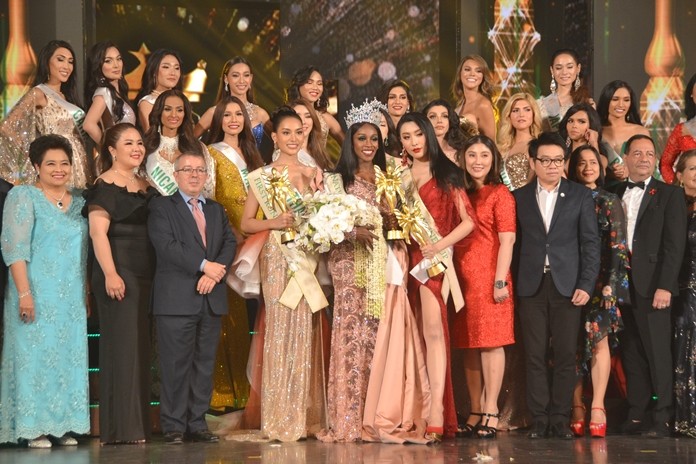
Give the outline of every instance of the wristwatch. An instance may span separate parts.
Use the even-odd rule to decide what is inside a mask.
[[[494,288],[499,289],[501,289],[507,286],[507,282],[503,280],[496,280],[494,284]]]

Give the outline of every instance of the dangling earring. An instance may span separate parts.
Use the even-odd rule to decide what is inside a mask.
[[[576,91],[580,88],[581,84],[581,80],[580,79],[579,74],[578,74],[574,83],[574,88]]]
[[[383,141],[383,145],[385,148],[389,146],[388,142],[388,138],[385,138]]]
[[[402,149],[401,156],[401,162],[404,166],[408,164],[408,155],[406,150],[404,149]]]
[[[567,136],[566,143],[566,147],[570,147],[572,142],[571,138],[569,137],[571,136]]]
[[[227,82],[226,81],[224,87],[225,93],[229,93],[229,86]]]
[[[551,82],[550,85],[550,91],[553,93],[555,93],[557,88],[557,85],[554,77],[552,76]]]

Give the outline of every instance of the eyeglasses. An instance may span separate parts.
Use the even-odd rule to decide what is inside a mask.
[[[207,169],[202,167],[195,168],[189,167],[186,167],[176,170],[176,172],[182,172],[187,175],[190,175],[194,173],[201,175],[205,174],[207,173]]]
[[[537,160],[544,168],[549,167],[552,163],[557,167],[558,167],[562,166],[564,162],[564,158],[536,158],[536,162]]]

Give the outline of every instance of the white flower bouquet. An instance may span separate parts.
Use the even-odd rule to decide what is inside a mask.
[[[298,230],[298,236],[295,240],[295,246],[306,252],[327,253],[332,244],[338,244],[344,241],[349,233],[357,226],[374,226],[378,224],[380,212],[377,208],[351,194],[340,194],[318,191],[311,195],[306,195],[303,200],[305,207]]]

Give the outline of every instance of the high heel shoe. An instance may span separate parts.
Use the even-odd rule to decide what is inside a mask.
[[[573,405],[572,409],[583,409],[583,418],[578,421],[570,421],[570,428],[573,433],[576,437],[583,437],[585,433],[585,419],[584,417],[586,409],[584,405]]]
[[[497,427],[493,427],[488,425],[491,418],[499,419],[501,414],[497,413],[492,414],[490,413],[484,413],[483,415],[486,419],[484,423],[480,426],[477,434],[479,438],[485,439],[489,439],[496,438],[497,434]]]
[[[458,427],[455,436],[459,438],[467,438],[472,436],[477,433],[480,427],[482,419],[478,419],[480,420],[475,424],[469,424],[468,422],[463,425],[465,426]],[[478,416],[482,418],[484,414],[477,412],[470,412],[469,415],[472,416]]]
[[[435,427],[427,426],[425,434],[425,438],[429,440],[429,444],[438,444],[442,442],[444,431],[444,427]]]
[[[598,438],[604,438],[606,435],[606,426],[607,428],[606,419],[606,412],[604,408],[593,407],[591,410],[599,410],[603,412],[605,418],[605,422],[594,422],[590,421],[589,428],[591,437]]]

